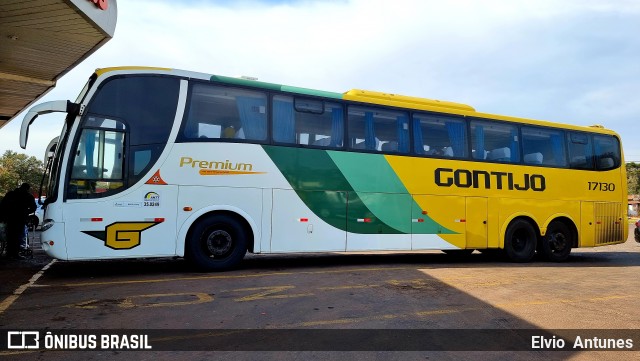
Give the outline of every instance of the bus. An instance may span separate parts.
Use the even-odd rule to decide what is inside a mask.
[[[52,101],[32,107],[23,120],[19,143],[26,148],[29,127],[38,115],[54,112],[67,113],[51,163],[42,236],[44,250],[55,259],[72,260],[159,257],[183,257],[201,270],[224,270],[238,265],[247,253],[345,252],[442,250],[448,253],[496,252],[517,263],[538,259],[564,262],[573,248],[602,246],[626,242],[626,176],[619,135],[600,126],[586,127],[483,113],[465,104],[356,89],[337,93],[238,78],[162,68],[140,67],[116,67],[96,70],[75,101]]]

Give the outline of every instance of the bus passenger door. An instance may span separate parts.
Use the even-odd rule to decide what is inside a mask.
[[[487,248],[487,233],[488,213],[487,198],[481,197],[466,197],[466,249],[482,249]]]
[[[271,246],[271,252],[304,252],[327,251],[344,251],[346,246],[346,193],[333,191],[298,191],[282,189],[273,189],[273,210],[271,214],[272,225]]]

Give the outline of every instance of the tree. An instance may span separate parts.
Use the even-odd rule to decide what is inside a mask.
[[[43,163],[35,157],[17,153],[8,149],[0,158],[0,197],[2,197],[10,190],[14,189],[24,182],[31,184],[33,193],[38,191],[41,179],[44,169]]]
[[[628,194],[640,194],[640,164],[632,162],[626,164],[627,173],[628,189]]]

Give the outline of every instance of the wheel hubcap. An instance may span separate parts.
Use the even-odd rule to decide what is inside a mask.
[[[554,233],[550,235],[549,242],[550,248],[554,251],[560,251],[564,249],[567,245],[567,241],[566,236],[562,233]]]
[[[216,230],[209,234],[206,240],[206,246],[210,254],[215,257],[218,257],[226,255],[232,247],[233,241],[231,235],[227,232],[223,230]]]

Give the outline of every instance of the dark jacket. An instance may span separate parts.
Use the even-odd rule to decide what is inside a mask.
[[[35,200],[33,196],[27,192],[18,188],[8,192],[0,203],[0,220],[6,222],[27,222],[28,216],[36,210]]]

